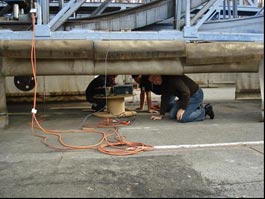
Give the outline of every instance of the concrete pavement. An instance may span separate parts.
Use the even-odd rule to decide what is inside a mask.
[[[140,112],[134,117],[127,118],[133,121],[131,125],[118,128],[120,135],[126,136],[127,141],[141,142],[155,146],[154,150],[126,156],[114,156],[105,154],[93,149],[61,151],[49,148],[42,143],[40,139],[31,134],[31,128],[28,124],[31,120],[31,104],[18,104],[8,105],[10,116],[9,127],[0,130],[0,197],[6,198],[27,197],[72,197],[101,198],[122,197],[133,198],[206,197],[243,197],[264,198],[264,122],[260,122],[261,116],[261,100],[234,100],[235,89],[231,87],[226,88],[203,88],[205,95],[205,103],[209,102],[213,105],[215,113],[215,119],[211,121],[208,117],[204,122],[181,124],[166,118],[161,121],[150,121],[150,114],[146,112]],[[42,121],[42,125],[48,129],[79,129],[82,124],[95,124],[103,120],[91,115],[87,103],[54,103],[38,104],[38,118]],[[94,134],[68,133],[63,135],[66,143],[73,144],[91,144],[97,141],[101,136]],[[127,100],[125,106],[129,109],[135,108],[139,102],[139,95]],[[53,137],[49,137],[49,143],[59,146],[57,140]],[[159,101],[159,96],[153,96],[154,101]]]

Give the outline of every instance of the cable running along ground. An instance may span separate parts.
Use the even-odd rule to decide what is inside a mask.
[[[153,146],[149,145],[139,142],[131,142],[125,141],[125,137],[120,136],[118,132],[118,126],[126,126],[132,123],[128,121],[122,121],[114,124],[107,119],[103,122],[99,123],[97,127],[110,127],[114,128],[107,131],[98,131],[93,128],[84,128],[81,130],[54,130],[46,129],[42,127],[36,116],[37,112],[36,106],[37,104],[37,64],[35,42],[35,15],[36,14],[32,13],[32,34],[31,57],[31,61],[32,71],[34,79],[35,84],[34,91],[34,95],[32,113],[32,119],[31,124],[32,134],[37,137],[42,138],[42,142],[47,146],[54,149],[59,150],[85,149],[96,149],[105,154],[121,156],[124,155],[130,155],[145,151],[153,150]],[[94,133],[99,134],[102,136],[96,144],[84,146],[67,144],[64,141],[61,133]],[[46,136],[35,133],[34,129],[37,129],[48,135],[56,136],[58,141],[62,147],[55,146],[48,143],[48,137]],[[105,62],[107,61],[108,52],[107,51]],[[107,71],[105,71],[105,75],[107,75]]]

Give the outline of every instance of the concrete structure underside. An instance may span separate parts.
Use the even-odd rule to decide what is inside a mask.
[[[10,16],[7,8],[13,7],[12,17],[1,21],[0,40],[1,38],[0,53],[1,92],[0,107],[1,117],[7,118],[6,99],[6,81],[7,77],[32,76],[31,62],[32,36],[34,36],[37,60],[37,76],[68,76],[90,75],[109,74],[129,75],[134,74],[181,74],[238,73],[252,73],[259,74],[259,85],[252,88],[243,88],[247,90],[260,89],[262,100],[262,113],[264,98],[264,76],[262,71],[264,66],[264,31],[264,18],[263,9],[258,5],[258,1],[247,1],[248,5],[244,5],[242,0],[236,3],[224,0],[191,0],[187,1],[177,0],[147,1],[125,9],[103,13],[113,3],[106,1],[99,4],[98,9],[90,10],[90,15],[80,10],[89,8],[89,3],[84,0],[78,1],[71,0],[66,3],[57,0],[58,13],[52,12],[52,2],[38,0],[34,6],[24,1],[17,6],[17,2],[7,1],[5,7],[0,11],[0,16]],[[31,29],[31,18],[32,14],[36,20],[33,31]],[[17,12],[16,8],[23,5],[29,7],[23,7],[23,12]],[[240,80],[235,81],[240,85]]]

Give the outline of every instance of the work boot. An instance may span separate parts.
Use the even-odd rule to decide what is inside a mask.
[[[209,115],[210,119],[214,119],[214,114],[212,105],[208,103],[209,104],[206,104],[204,108],[205,108],[205,116],[208,115]]]

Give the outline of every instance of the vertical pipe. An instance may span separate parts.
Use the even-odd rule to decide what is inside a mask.
[[[233,0],[233,17],[236,18],[238,17],[237,8],[237,0]]]
[[[42,13],[41,0],[37,0],[37,25],[41,25],[42,23]]]
[[[186,15],[185,24],[188,28],[190,25],[190,0],[186,0]]]
[[[34,4],[33,0],[30,0],[30,8],[33,9],[34,8]]]
[[[231,17],[231,9],[230,2],[231,1],[227,0],[227,4],[228,10],[229,20]]]
[[[19,17],[19,5],[17,4],[13,4],[13,17],[16,19],[20,18]]]
[[[223,3],[223,19],[227,18],[226,17],[226,0],[224,0]]]
[[[177,14],[178,0],[175,0],[174,3],[174,15],[173,28],[176,29],[177,29],[177,25],[178,27],[177,22]]]
[[[41,1],[42,5],[41,3],[42,10],[42,14],[43,24],[48,24],[49,22],[49,1],[43,0]]]
[[[181,16],[181,12],[182,0],[175,0],[175,16],[174,14],[175,20],[174,27],[176,30],[180,30],[181,22],[180,24],[181,20],[180,22]]]

